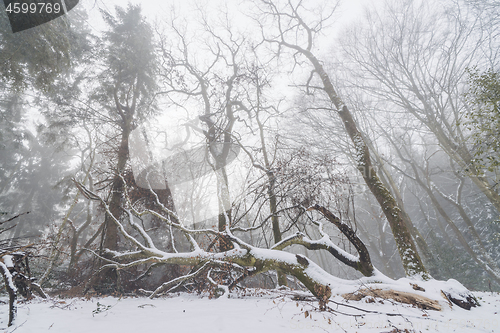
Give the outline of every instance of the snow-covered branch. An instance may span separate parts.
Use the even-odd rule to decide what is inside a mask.
[[[315,210],[319,211],[342,232],[356,249],[359,255],[355,256],[345,251],[332,242],[329,236],[323,230],[323,223],[313,220],[313,223],[317,225],[322,238],[314,241],[305,236],[302,232],[288,237],[273,246],[273,249],[282,250],[291,245],[297,244],[305,247],[310,250],[317,250],[321,249],[326,250],[343,263],[359,271],[366,276],[372,276],[374,271],[368,251],[364,244],[349,226],[341,222],[339,218],[334,215],[326,208],[318,205],[316,205],[308,209],[308,211]]]

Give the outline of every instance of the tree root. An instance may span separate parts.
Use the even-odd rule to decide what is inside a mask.
[[[477,300],[472,294],[468,293],[460,293],[453,295],[449,292],[445,291],[442,290],[442,296],[451,303],[452,303],[464,309],[469,310],[473,307],[475,307],[479,306],[479,302]]]

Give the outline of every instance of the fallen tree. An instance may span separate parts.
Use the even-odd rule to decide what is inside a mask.
[[[121,271],[142,265],[147,265],[146,273],[155,265],[187,265],[193,268],[189,273],[169,281],[165,281],[152,291],[142,291],[152,298],[178,289],[183,284],[202,275],[211,286],[215,296],[220,296],[245,278],[272,270],[296,277],[310,292],[320,300],[320,308],[325,308],[330,296],[358,290],[360,285],[369,286],[379,289],[398,289],[392,292],[384,292],[386,296],[390,294],[400,297],[403,292],[406,303],[419,303],[422,298],[423,289],[412,287],[411,280],[405,279],[395,281],[383,275],[373,267],[366,247],[349,226],[343,223],[325,207],[317,205],[302,209],[304,214],[309,214],[313,211],[319,211],[342,232],[358,252],[358,256],[353,255],[335,245],[323,230],[323,223],[312,218],[322,237],[317,240],[311,240],[303,234],[295,234],[285,238],[271,248],[256,247],[234,235],[233,230],[242,228],[233,228],[228,224],[223,232],[214,228],[192,229],[185,226],[176,214],[157,201],[158,205],[162,208],[162,214],[148,209],[139,210],[134,207],[125,188],[126,205],[122,208],[126,217],[123,222],[112,214],[105,200],[76,181],[74,182],[86,198],[98,201],[115,224],[123,237],[133,246],[134,250],[124,251],[113,251],[106,248],[102,256],[90,250],[95,256],[101,259],[104,263],[86,284],[85,291],[89,290],[98,279],[99,275],[109,270],[115,270],[117,278],[121,279]],[[148,234],[138,221],[147,216],[154,216],[183,234],[190,244],[190,251],[169,253],[158,249]],[[331,275],[310,259],[302,255],[283,251],[283,249],[292,244],[302,245],[311,250],[325,249],[342,262],[366,275],[360,280],[344,280]],[[465,288],[454,280],[452,289],[446,287],[447,283],[434,281],[419,281],[427,286],[435,286],[454,297],[471,306],[477,306],[477,301]],[[211,252],[203,248],[198,240],[201,236],[226,242],[228,249]],[[440,292],[431,294],[429,302],[433,304],[439,296]],[[391,297],[398,302],[401,298]],[[462,307],[467,308],[460,303],[454,302]],[[438,306],[429,308],[439,310]]]

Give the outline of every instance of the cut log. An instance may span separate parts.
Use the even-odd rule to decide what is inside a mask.
[[[391,299],[397,302],[414,305],[419,308],[426,310],[430,310],[441,311],[442,308],[438,301],[427,298],[427,297],[416,294],[405,292],[393,290],[371,289],[364,288],[352,293],[343,294],[342,297],[347,300],[354,300],[358,301],[365,297],[369,296],[376,298],[381,298],[385,300]]]

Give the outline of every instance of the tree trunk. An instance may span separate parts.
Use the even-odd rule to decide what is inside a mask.
[[[277,213],[277,203],[275,189],[276,178],[274,173],[271,169],[271,164],[269,159],[265,137],[264,132],[264,127],[262,122],[260,121],[259,116],[260,109],[259,108],[256,114],[256,119],[259,129],[261,144],[262,152],[264,160],[264,164],[266,173],[268,180],[268,195],[271,218],[274,240],[275,244],[279,243],[282,239],[279,221],[279,217]],[[283,286],[287,286],[287,281],[286,274],[278,270],[278,285]],[[258,101],[257,105],[260,107],[260,86],[258,86],[257,93],[258,93],[257,97]]]
[[[372,166],[369,150],[361,134],[358,129],[350,111],[337,94],[332,84],[328,75],[319,61],[310,51],[301,48],[295,47],[295,49],[307,57],[322,80],[323,88],[331,101],[337,109],[337,112],[343,122],[345,129],[354,145],[356,152],[356,159],[357,167],[366,183],[380,205],[391,227],[405,271],[408,276],[420,276],[427,279],[429,276],[418,253],[416,246],[404,221],[404,217],[394,198],[387,188],[383,185]]]
[[[496,192],[494,190],[489,182],[474,165],[473,158],[469,150],[463,144],[459,146],[457,145],[445,135],[443,130],[440,125],[434,122],[427,122],[426,124],[436,136],[442,149],[462,168],[460,169],[467,171],[467,175],[471,180],[489,200],[498,212],[500,212],[500,195]]]
[[[9,314],[8,327],[12,326],[16,313],[17,309],[16,308],[15,303],[17,296],[17,290],[14,284],[12,276],[7,266],[2,262],[0,262],[0,272],[3,276],[5,285],[9,295]]]
[[[404,204],[402,196],[392,176],[385,167],[383,162],[381,158],[373,146],[369,143],[371,151],[372,151],[381,171],[381,179],[384,184],[390,189],[392,189],[392,193],[396,201],[398,206],[401,210],[401,213],[404,221],[409,231],[420,250],[423,256],[424,260],[428,265],[431,261],[434,265],[436,263],[427,243],[424,238],[419,231],[415,226],[411,220],[404,207]]]
[[[127,125],[122,131],[121,143],[118,152],[118,160],[112,184],[111,193],[111,199],[109,202],[109,208],[112,215],[118,218],[122,215],[120,204],[123,197],[124,184],[121,176],[125,169],[129,154],[129,149],[128,145],[130,130]],[[105,237],[103,247],[112,250],[116,250],[118,245],[118,232],[116,224],[112,220],[108,213],[105,217]]]

